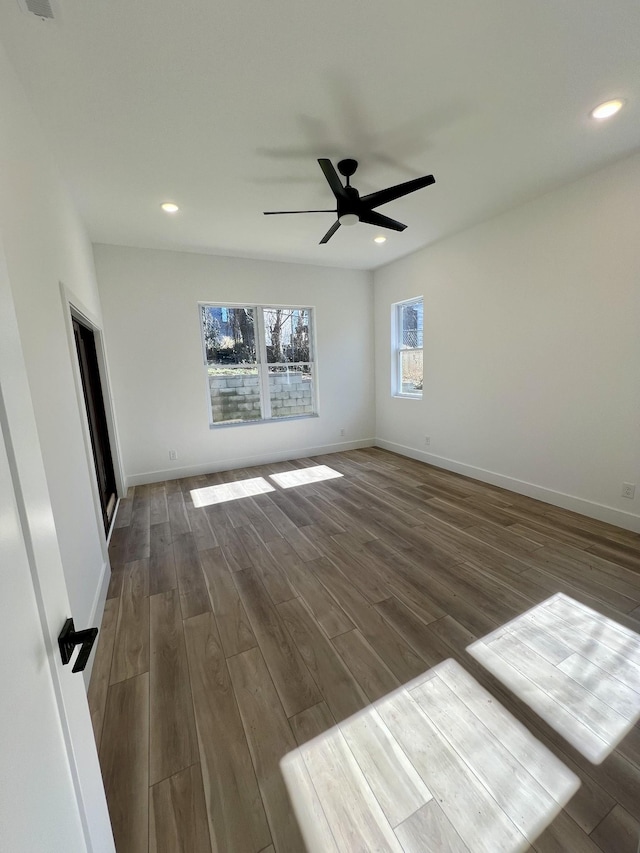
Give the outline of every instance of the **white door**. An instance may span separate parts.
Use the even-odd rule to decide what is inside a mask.
[[[111,853],[115,851],[82,675],[71,673],[71,665],[62,667],[56,638],[70,612],[68,599],[10,287],[0,245],[0,849],[17,853],[85,853]]]

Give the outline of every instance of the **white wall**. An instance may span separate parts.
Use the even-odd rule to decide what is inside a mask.
[[[377,437],[383,446],[634,529],[640,529],[640,248],[638,205],[640,194],[640,156],[635,156],[392,264],[375,272],[375,306]],[[425,300],[425,381],[422,401],[391,398],[390,319],[392,302],[422,295]],[[638,483],[635,501],[620,497],[622,482]],[[431,436],[430,454],[425,454],[425,435]]]
[[[370,273],[174,252],[95,245],[94,254],[110,355],[110,366],[124,468],[129,484],[254,464],[370,443],[374,435],[373,342],[371,336],[373,302]],[[318,359],[319,417],[315,418],[210,429],[197,306],[199,301],[241,303],[310,305],[315,308]],[[169,462],[169,449],[177,450],[178,461]]]
[[[78,293],[94,314],[99,312],[90,245],[48,155],[48,151],[18,83],[0,45],[0,337],[0,492],[0,622],[4,632],[0,679],[2,695],[0,766],[0,849],[24,853],[39,850],[113,853],[114,846],[83,679],[61,664],[56,639],[66,617],[73,615],[79,628],[101,618],[99,591],[104,564],[104,541],[93,506],[90,474],[59,286],[60,279]]]
[[[104,538],[94,509],[89,462],[86,450],[59,285],[62,281],[98,318],[100,311],[91,246],[53,163],[38,126],[4,52],[0,46],[0,228],[27,369],[58,538],[73,615],[78,627],[87,627],[92,618],[101,619],[101,612],[95,613],[105,566]]]

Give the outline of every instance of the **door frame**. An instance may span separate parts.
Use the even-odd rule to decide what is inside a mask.
[[[115,423],[114,405],[109,376],[103,330],[99,320],[76,296],[64,283],[59,282],[65,326],[69,348],[76,394],[80,413],[87,464],[91,474],[90,478],[94,509],[101,532],[101,545],[104,562],[108,562],[108,545],[116,516],[119,500],[126,495],[125,479],[121,462],[121,453]],[[72,322],[74,316],[94,333],[99,372],[117,493],[117,501],[108,533],[103,534],[104,528],[102,510],[95,466],[91,436]]]
[[[42,663],[50,672],[68,763],[67,768],[61,768],[61,781],[69,773],[78,808],[87,850],[91,853],[116,853],[83,678],[71,672],[71,667],[64,667],[58,649],[57,638],[66,618],[71,615],[69,600],[26,367],[8,270],[0,236],[0,425],[4,438],[18,514],[23,535],[42,633],[33,639],[36,648],[42,643]]]

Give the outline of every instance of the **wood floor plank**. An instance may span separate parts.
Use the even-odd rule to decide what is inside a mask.
[[[115,529],[129,526],[130,524],[133,506],[133,498],[124,497],[119,500],[116,517],[114,524]]]
[[[341,529],[348,533],[358,541],[368,541],[373,538],[372,534],[368,531],[355,520],[353,516],[346,513],[338,507],[333,504],[326,494],[319,490],[315,490],[313,495],[308,496],[307,500],[327,517],[331,518]]]
[[[228,537],[233,535],[234,528],[223,504],[204,505],[203,509],[206,515],[211,529],[217,544],[223,546],[226,542]]]
[[[174,538],[173,548],[183,620],[211,610],[211,606],[203,573],[201,568],[195,543],[191,533],[185,533]]]
[[[537,551],[542,547],[539,543],[520,535],[508,527],[485,522],[468,528],[466,532],[475,538],[513,557],[526,559],[532,552]]]
[[[322,697],[301,656],[284,624],[281,616],[272,603],[263,585],[253,569],[234,573],[233,577],[260,648],[268,666],[276,688],[288,717],[321,701]]]
[[[372,561],[367,559],[368,555],[356,541],[352,539],[346,534],[334,537],[330,537],[323,535],[314,541],[323,554],[341,569],[348,576],[349,580],[367,601],[374,603],[384,600],[392,594],[392,590],[390,586],[380,574]]]
[[[238,592],[222,549],[219,547],[200,552],[199,558],[209,591],[212,606],[226,658],[256,646],[257,642]]]
[[[335,599],[309,570],[287,541],[282,537],[270,541],[267,546],[271,554],[281,567],[287,576],[291,585],[297,594],[303,598],[316,620],[324,630],[328,637],[332,637],[350,630],[356,627]]]
[[[150,532],[149,591],[151,595],[167,591],[177,587],[177,581],[172,533],[168,521],[151,525]]]
[[[438,497],[427,498],[424,506],[427,512],[432,516],[461,529],[470,528],[477,524],[476,517],[470,512],[468,508],[464,509]]]
[[[289,724],[261,653],[257,647],[236,655],[228,661],[231,678],[253,761],[273,840],[277,848],[283,850],[294,850],[303,849],[303,842],[280,769],[280,761],[287,753],[297,747]]]
[[[355,629],[333,638],[333,644],[353,676],[367,696],[369,700],[373,702],[400,686],[400,682],[368,643],[359,630]]]
[[[164,481],[165,491],[167,496],[178,493],[182,492],[181,480],[177,478]]]
[[[549,543],[536,555],[554,567],[565,569],[567,577],[578,579],[584,576],[591,576],[595,582],[623,594],[632,599],[638,599],[640,595],[640,573],[628,568],[623,567],[588,552],[558,543]]]
[[[421,620],[414,612],[396,598],[393,597],[377,605],[377,609],[384,617],[409,644],[418,651],[425,662],[425,668],[437,664],[449,654],[448,648],[442,651],[438,644],[433,643],[433,637],[428,625]]]
[[[196,508],[187,504],[186,509],[189,523],[196,547],[198,551],[206,550],[213,547],[217,546],[217,541],[210,526],[208,517],[203,508]]]
[[[564,853],[575,850],[584,853],[601,853],[601,848],[591,840],[569,816],[563,810],[555,819],[536,839],[532,846],[537,853]]]
[[[125,563],[115,563],[111,557],[111,571],[106,599],[119,599],[121,595],[125,571]]]
[[[640,584],[636,589],[630,584],[622,584],[599,573],[591,567],[580,565],[573,565],[570,561],[564,560],[553,551],[549,552],[545,546],[530,557],[530,561],[533,566],[554,577],[558,577],[564,580],[568,580],[577,588],[603,601],[624,613],[630,612],[637,606],[640,595]],[[622,585],[625,589],[624,593],[618,591]]]
[[[296,597],[296,593],[289,582],[286,575],[282,570],[254,529],[250,526],[238,528],[237,534],[248,555],[252,565],[261,579],[273,603],[278,604],[291,598]]]
[[[150,510],[148,498],[139,497],[137,492],[134,496],[131,520],[127,529],[127,535],[123,562],[130,562],[150,557]]]
[[[539,833],[541,822],[555,818],[564,802],[558,803],[529,771],[525,756],[513,752],[503,744],[503,737],[490,731],[440,678],[436,677],[411,690],[411,694],[426,715],[485,786],[505,814],[531,843]],[[567,792],[566,802],[573,792],[574,788]]]
[[[148,769],[149,727],[149,677],[147,672],[109,686],[100,754],[100,761],[112,828],[118,853],[139,853],[148,849],[148,812],[149,792]]]
[[[224,536],[224,542],[220,542],[230,568],[234,572],[253,567],[254,563],[246,548],[242,539],[239,534],[240,528],[233,528],[230,530],[226,530]]]
[[[149,853],[211,853],[211,846],[200,764],[195,764],[160,782],[150,789],[150,834]]]
[[[113,653],[119,605],[119,601],[115,599],[108,599],[105,604],[95,655],[88,693],[88,700],[97,749],[99,750],[101,741]]]
[[[309,611],[299,599],[294,599],[278,606],[278,610],[306,665],[313,676],[322,693],[318,700],[324,698],[335,719],[339,722],[369,704],[367,698],[330,642],[315,623]]]
[[[363,635],[397,678],[403,683],[415,677],[425,670],[424,660],[384,619],[354,588],[334,564],[324,557],[308,563],[310,568],[333,595],[339,599],[344,609]]]
[[[488,692],[487,704],[495,705],[497,699],[504,709],[524,724],[525,737],[527,732],[531,732],[536,740],[552,754],[558,756],[563,765],[580,779],[580,786],[565,808],[567,812],[585,832],[589,833],[612,807],[614,801],[604,788],[589,775],[592,765],[588,768],[572,753],[570,747],[552,728],[548,726],[538,717],[519,698],[514,696],[498,681],[466,654],[460,655],[458,650],[464,645],[459,642],[454,642],[450,652],[473,677],[476,683],[482,685]],[[441,620],[429,627],[433,632],[447,621]],[[564,771],[557,775],[556,782],[562,786],[565,775]],[[475,700],[479,699],[475,684],[471,697]],[[631,776],[626,778],[629,786],[633,784]],[[474,712],[483,717],[478,708],[474,706]],[[456,690],[461,691],[460,678]],[[470,703],[469,696],[465,696],[465,702]],[[549,785],[549,790],[553,792],[554,788]],[[446,651],[442,658],[447,657]]]
[[[444,813],[440,805],[432,798],[428,803],[424,805],[395,829],[396,835],[400,841],[406,853],[422,853],[425,849],[425,843],[429,843],[431,849],[440,853],[472,853],[471,849],[464,843]]]
[[[339,725],[340,730],[391,826],[396,827],[432,799],[432,795],[401,748],[373,707],[363,714],[357,715]]]
[[[243,853],[260,851],[271,843],[270,833],[249,750],[215,623],[213,613],[205,613],[185,620],[184,627],[192,690],[204,789],[213,853]]]
[[[593,545],[588,548],[589,552],[608,560],[621,566],[624,566],[637,571],[640,570],[640,557],[638,554],[638,545],[636,544],[627,546],[622,544],[604,543],[603,544]]]
[[[278,531],[280,535],[284,535],[284,531],[297,529],[293,521],[291,521],[285,512],[271,500],[268,494],[257,495],[252,498],[255,504],[270,522]]]
[[[336,722],[326,702],[322,701],[316,705],[304,710],[293,716],[289,720],[296,741],[299,746],[308,741],[323,734],[335,726]]]
[[[197,762],[198,754],[191,693],[185,647],[179,594],[176,589],[150,597],[150,742],[149,773],[151,786]]]
[[[330,828],[339,851],[366,850],[383,850],[392,853],[402,853],[402,849],[373,793],[342,735],[338,733],[327,739],[321,739],[301,747],[300,752],[324,810]]]
[[[268,492],[268,497],[288,518],[296,527],[302,527],[313,523],[314,519],[306,510],[302,501],[297,499],[283,491]]]
[[[148,595],[149,583],[148,577],[149,561],[145,559],[127,563],[125,570],[116,630],[110,677],[111,684],[136,676],[149,670],[149,599]]]
[[[556,802],[565,805],[577,790],[580,784],[579,778],[521,724],[499,703],[494,701],[492,694],[475,681],[465,668],[448,660],[444,665],[436,667],[437,679],[450,690],[454,698],[446,696],[446,706],[454,708],[461,702],[486,730],[491,733],[492,738],[499,741],[536,781]],[[467,714],[467,721],[475,723]]]
[[[260,506],[254,498],[250,497],[243,501],[244,509],[249,522],[260,538],[263,542],[267,543],[275,538],[280,538],[281,534],[277,527],[273,524],[262,510]]]
[[[191,532],[191,529],[182,491],[177,491],[167,495],[167,502],[169,521],[173,538],[175,539],[178,537]]]
[[[640,822],[632,817],[622,806],[616,805],[594,830],[591,834],[592,840],[602,849],[603,853],[637,853],[640,842]]]
[[[410,606],[417,606],[421,620],[428,622],[443,617],[448,611],[439,606],[433,582],[429,577],[421,558],[416,552],[409,550],[399,552],[381,540],[375,540],[364,543],[363,553],[366,559],[375,565],[380,573],[388,577],[388,584],[393,594],[401,600],[411,602]],[[447,592],[446,600],[448,605],[452,594]]]
[[[321,552],[311,540],[297,527],[288,528],[282,529],[282,535],[288,542],[301,559],[306,562],[317,558],[321,556]]]
[[[404,692],[380,702],[377,709],[389,729],[406,753],[410,754],[414,766],[431,792],[441,805],[447,817],[466,845],[476,853],[493,853],[524,849],[524,838],[498,805],[475,775],[469,773],[468,767],[443,737],[408,693]]]
[[[300,850],[309,853],[341,853],[326,817],[324,809],[303,758],[298,750],[289,754],[282,760],[281,770],[289,791],[298,824],[305,841],[305,846]]]
[[[569,680],[563,680],[557,688],[552,668],[539,656],[509,638],[507,642],[496,641],[486,644],[482,641],[473,647],[473,653],[495,675],[506,682],[511,689],[526,694],[528,704],[565,738],[577,748],[585,752],[592,761],[599,763],[607,751],[611,725],[615,723],[600,706],[591,707],[581,704],[586,695],[573,686]]]
[[[152,484],[149,496],[150,514],[150,525],[167,523],[169,520],[167,501],[167,495],[164,483]]]

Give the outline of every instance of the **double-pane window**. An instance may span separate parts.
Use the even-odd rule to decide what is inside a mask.
[[[255,421],[309,416],[316,413],[315,366],[313,351],[312,308],[305,307],[226,306],[200,305],[203,348],[207,374],[207,391],[210,404],[210,422],[212,426]]]
[[[395,371],[393,393],[398,396],[407,396],[417,398],[422,397],[423,381],[423,298],[418,298],[399,303],[393,306],[395,333],[394,349]]]

